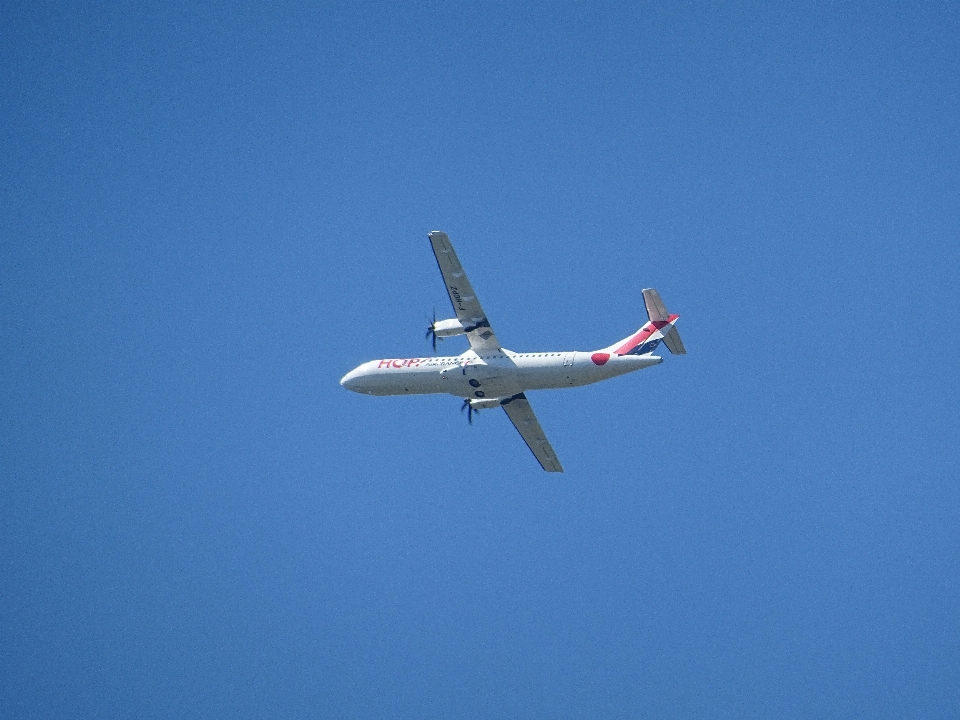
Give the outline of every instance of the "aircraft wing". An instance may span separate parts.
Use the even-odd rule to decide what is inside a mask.
[[[445,232],[435,231],[428,234],[438,264],[448,291],[457,318],[463,326],[471,347],[477,353],[496,351],[501,347],[493,331],[450,242]]]
[[[519,393],[501,406],[545,471],[550,472],[564,472],[562,467],[539,423],[529,402],[523,393]]]

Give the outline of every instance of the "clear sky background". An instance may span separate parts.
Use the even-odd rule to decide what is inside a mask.
[[[123,4],[4,3],[0,12],[0,714],[6,718],[435,718],[943,718],[960,716],[960,382],[957,375],[960,244],[960,12],[956,3],[371,3]],[[426,355],[426,316],[451,311],[425,234],[447,230],[502,343],[515,351],[597,349],[631,333],[645,320],[640,288],[655,286],[674,313],[690,355],[593,387],[530,394],[566,474],[544,474],[502,412],[483,411],[470,428],[454,397],[368,398],[339,387],[342,374],[369,358]],[[459,337],[440,345],[450,355],[467,347]]]

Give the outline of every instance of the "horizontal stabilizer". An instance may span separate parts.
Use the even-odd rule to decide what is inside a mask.
[[[669,315],[656,289],[649,288],[641,290],[648,315],[650,321],[654,322],[661,321],[669,321]]]
[[[671,326],[670,330],[663,338],[663,342],[664,344],[672,354],[686,354],[686,350],[681,339],[676,326]]]

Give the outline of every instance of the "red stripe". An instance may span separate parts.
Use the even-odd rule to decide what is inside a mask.
[[[617,348],[614,352],[619,355],[626,354],[630,351],[644,342],[657,330],[661,329],[669,325],[672,319],[665,321],[653,321],[649,322],[639,331],[633,336],[628,339],[621,347]]]

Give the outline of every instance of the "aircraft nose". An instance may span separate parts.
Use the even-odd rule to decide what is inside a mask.
[[[360,392],[359,386],[358,373],[356,369],[344,375],[340,382],[341,386],[349,390],[356,392]]]

